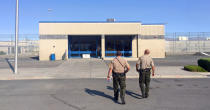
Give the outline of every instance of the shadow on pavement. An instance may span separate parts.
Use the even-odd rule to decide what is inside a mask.
[[[14,72],[14,68],[10,62],[8,58],[5,58],[6,61],[13,72]]]
[[[86,88],[85,87],[85,92],[92,96],[96,96],[94,95],[105,97],[103,98],[107,98],[111,100],[116,103],[114,99],[115,98],[111,96],[106,94],[103,92],[97,90],[93,90]]]
[[[134,91],[126,90],[126,94],[134,98],[138,99],[142,99],[142,96],[138,94],[133,92]],[[109,86],[107,86],[107,89],[112,90],[113,90],[113,88]]]

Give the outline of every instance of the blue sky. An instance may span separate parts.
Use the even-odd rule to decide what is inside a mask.
[[[114,18],[118,21],[140,21],[143,23],[166,23],[166,32],[210,32],[210,0],[19,0],[20,5],[20,28],[19,32],[22,34],[38,34],[38,22],[41,21],[104,21],[108,18]],[[15,27],[15,6],[16,0],[0,0],[0,34],[13,34]],[[49,13],[48,9],[53,9]]]

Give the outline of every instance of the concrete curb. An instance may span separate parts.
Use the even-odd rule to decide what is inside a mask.
[[[0,78],[0,80],[38,80],[53,79],[106,79],[106,77],[95,77],[91,78],[83,77],[70,77],[72,78],[68,77],[55,77],[49,76],[33,77],[28,77],[30,76],[25,77],[21,77],[17,76],[19,77],[10,77]],[[164,79],[169,78],[182,78],[180,79],[184,78],[182,79],[187,78],[185,79],[190,78],[209,78],[209,77],[205,75],[199,76],[195,76],[179,75],[166,75],[160,76],[161,75],[152,77],[150,77],[155,79],[162,78]],[[139,78],[138,76],[127,76],[128,79],[134,79]]]
[[[174,75],[166,75],[162,76],[158,76],[150,77],[155,79],[162,78],[210,78],[207,76],[188,76]],[[125,77],[129,79],[140,78],[138,76],[127,76]],[[95,77],[98,78],[107,78],[105,77]]]

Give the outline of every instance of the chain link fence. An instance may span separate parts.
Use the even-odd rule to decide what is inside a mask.
[[[18,68],[45,68],[56,67],[62,63],[64,61],[47,62],[49,61],[39,61],[39,35],[37,34],[20,34],[18,40]],[[14,65],[15,45],[15,35],[9,34],[0,34],[0,69],[4,69],[9,68],[14,72]]]
[[[39,35],[37,34],[21,34],[19,35],[18,44],[18,54],[21,55],[38,55],[39,51]],[[0,55],[14,55],[15,51],[15,35],[13,34],[0,34]]]
[[[190,32],[186,33],[182,32],[176,32],[172,33],[166,33],[165,37],[166,43],[166,54],[169,55],[174,55],[191,54],[198,54],[202,52],[206,53],[210,53],[210,32]]]

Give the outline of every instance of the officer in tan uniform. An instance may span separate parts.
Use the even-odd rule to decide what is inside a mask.
[[[112,60],[109,66],[109,69],[107,77],[108,81],[111,75],[112,72],[113,82],[114,96],[114,100],[117,101],[118,101],[119,91],[118,86],[120,86],[120,97],[123,105],[124,103],[125,105],[125,99],[126,83],[126,74],[130,69],[130,67],[127,61],[123,58],[120,56],[122,55],[120,51],[117,51],[117,57]]]
[[[138,73],[139,71],[139,85],[141,90],[142,96],[142,98],[147,98],[149,95],[150,77],[151,75],[151,68],[152,70],[152,76],[154,76],[155,66],[154,68],[154,63],[151,57],[149,56],[150,52],[148,49],[146,49],[143,56],[140,57],[136,64],[136,69]]]

